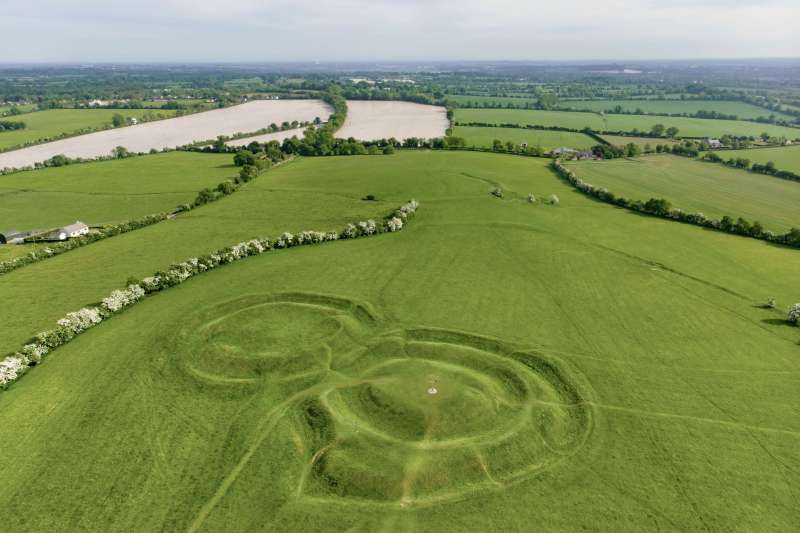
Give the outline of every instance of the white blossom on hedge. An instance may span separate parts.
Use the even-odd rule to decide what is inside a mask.
[[[57,321],[58,326],[70,331],[74,334],[78,334],[103,321],[100,310],[96,308],[83,308],[78,311],[69,313],[63,318]]]
[[[787,319],[789,323],[796,325],[800,325],[800,302],[790,307],[787,314]]]
[[[20,358],[16,356],[8,356],[0,362],[0,385],[4,386],[16,380],[18,376],[26,370],[27,364]]]
[[[399,217],[394,217],[387,221],[387,227],[390,232],[395,232],[401,230],[403,226],[403,222]]]
[[[352,224],[348,224],[342,232],[341,237],[344,238],[354,238],[358,235],[358,231],[356,227],[356,226],[351,223]]]
[[[101,322],[106,318],[143,298],[147,294],[179,284],[197,274],[217,267],[222,264],[239,260],[251,255],[261,254],[271,249],[271,242],[266,239],[251,239],[200,258],[191,258],[186,261],[172,265],[168,270],[143,279],[137,284],[130,284],[126,288],[113,291],[109,296],[103,299],[100,307],[84,308],[68,314],[57,322],[58,328],[37,333],[35,342],[25,345],[20,352],[8,356],[0,362],[0,387],[16,380],[29,366],[37,363],[52,350],[68,342],[77,335]],[[290,247],[294,245],[318,243],[375,234],[379,229],[375,221],[370,219],[357,225],[350,224],[340,233],[334,232],[304,231],[296,236],[285,232],[274,245],[279,248]],[[396,216],[387,220],[385,229],[398,232],[403,226],[403,218],[417,209],[418,204],[414,199],[396,211],[404,216]]]
[[[113,291],[110,295],[102,300],[102,306],[108,311],[113,313],[118,311],[137,301],[145,295],[145,291],[140,285],[132,284],[125,289]]]

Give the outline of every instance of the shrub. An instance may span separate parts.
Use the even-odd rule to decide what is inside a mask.
[[[800,325],[800,303],[797,303],[789,308],[787,315],[787,321],[791,324],[796,325]]]
[[[167,270],[139,280],[130,277],[126,288],[113,291],[109,296],[103,299],[99,307],[88,307],[69,313],[57,322],[57,328],[38,333],[33,342],[27,344],[19,351],[0,360],[0,387],[5,387],[17,379],[31,366],[38,364],[47,353],[71,340],[76,336],[143,298],[148,294],[180,284],[197,274],[250,256],[265,253],[273,248],[268,239],[251,239],[199,258],[191,258],[183,262],[171,265]],[[357,225],[349,224],[341,234],[334,232],[304,231],[296,235],[284,232],[275,243],[275,248],[286,248],[296,245],[313,244],[345,238],[368,236],[385,231],[395,232],[403,228],[403,219],[415,212],[419,204],[413,199],[395,211],[403,216],[389,216],[384,226],[378,226],[374,220],[368,220]]]
[[[503,192],[501,188],[494,188],[491,192],[492,195],[499,198],[503,198]]]
[[[554,194],[551,194],[548,198],[548,203],[551,205],[558,205],[560,204],[560,200],[558,196]]]
[[[529,193],[528,197],[527,198],[528,203],[532,203],[530,204],[536,203],[536,199],[533,193]]]

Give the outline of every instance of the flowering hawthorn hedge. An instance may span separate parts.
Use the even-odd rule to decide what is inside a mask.
[[[790,307],[787,316],[787,321],[792,324],[800,326],[800,302]]]
[[[39,333],[18,351],[0,360],[0,387],[6,388],[9,384],[15,381],[30,368],[40,363],[45,356],[58,347],[70,341],[78,335],[134,304],[149,294],[180,284],[192,277],[217,267],[272,250],[339,240],[366,237],[385,232],[395,232],[402,229],[405,221],[416,212],[419,203],[412,199],[390,215],[380,224],[370,220],[349,224],[340,232],[303,231],[297,234],[285,233],[273,241],[267,238],[244,241],[201,257],[191,258],[121,289],[115,290],[95,307],[88,307],[69,313],[57,322],[56,327]]]
[[[646,202],[619,197],[605,188],[597,187],[585,182],[576,176],[574,172],[564,166],[559,158],[552,162],[553,168],[559,176],[581,192],[605,202],[636,211],[664,218],[726,232],[750,237],[800,249],[800,229],[793,228],[785,234],[777,235],[770,231],[766,230],[757,222],[751,223],[741,218],[736,221],[727,216],[718,220],[710,218],[701,213],[687,213],[679,209],[672,208],[667,200],[651,199]]]

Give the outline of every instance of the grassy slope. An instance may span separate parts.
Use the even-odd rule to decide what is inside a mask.
[[[339,194],[335,191],[315,192],[300,191],[278,179],[287,171],[281,166],[268,172],[230,196],[174,219],[96,243],[0,276],[0,300],[11,301],[26,297],[32,286],[38,286],[49,299],[16,311],[10,307],[0,308],[0,320],[7,320],[8,328],[0,340],[0,354],[9,351],[68,312],[102,297],[125,282],[129,276],[145,276],[174,262],[209,252],[254,237],[274,237],[285,231],[338,229],[347,222],[383,215],[398,206],[384,202],[364,202],[359,199],[372,192],[366,189],[354,194]]]
[[[771,160],[778,169],[790,171],[800,174],[800,146],[786,146],[788,147],[758,149],[723,151],[716,152],[724,159],[742,157],[750,159],[751,162],[765,164]]]
[[[622,160],[573,163],[575,172],[586,181],[596,186],[602,186],[619,195],[632,199],[646,200],[652,197],[665,198],[671,201],[673,205],[686,211],[700,212],[716,218],[727,214],[735,219],[740,216],[750,221],[758,220],[768,229],[782,233],[793,227],[800,227],[800,185],[789,181],[729,168],[717,164],[705,163],[675,156],[650,156],[632,160]]]
[[[465,123],[478,122],[494,124],[511,123],[525,125],[561,126],[576,129],[581,129],[588,126],[596,130],[621,131],[631,131],[635,129],[648,132],[655,124],[662,124],[667,127],[674,126],[678,128],[680,136],[697,137],[719,136],[726,134],[757,136],[764,132],[774,136],[784,136],[792,139],[800,137],[800,129],[740,121],[698,119],[682,117],[643,116],[629,115],[606,115],[607,126],[600,114],[559,111],[475,109],[457,109],[455,113],[456,121]]]
[[[231,164],[231,156],[172,152],[150,156],[46,169],[0,176],[0,228],[34,229],[62,225],[79,219],[90,224],[96,224],[122,221],[172,209],[179,204],[192,201],[200,189],[214,186],[227,178],[234,178],[239,170]]]
[[[539,145],[545,149],[550,149],[564,146],[577,149],[587,149],[599,143],[590,137],[580,133],[562,132],[542,130],[532,130],[513,128],[496,128],[468,127],[456,126],[453,135],[465,138],[468,146],[491,147],[494,139],[498,139],[504,142],[509,141],[516,143],[527,143],[531,146]]]
[[[0,133],[0,149],[15,146],[26,142],[37,141],[47,138],[53,138],[59,134],[76,132],[89,127],[98,128],[111,124],[113,115],[118,113],[127,118],[141,118],[145,113],[152,112],[166,117],[175,115],[175,110],[154,110],[132,109],[127,110],[105,109],[55,109],[26,114],[20,120],[26,123],[26,129]]]
[[[277,192],[259,197],[267,226],[291,227],[314,212],[316,198],[348,202],[369,190],[393,205],[415,195],[424,208],[411,227],[399,235],[292,250],[225,267],[147,301],[69,344],[1,397],[0,424],[16,430],[0,433],[1,500],[7,511],[6,526],[16,530],[186,530],[216,493],[219,497],[202,524],[207,531],[380,529],[406,530],[524,530],[533,522],[552,530],[594,529],[639,531],[647,529],[791,530],[800,518],[796,504],[800,407],[795,390],[799,370],[797,331],[778,324],[780,315],[753,305],[771,294],[783,302],[796,298],[800,253],[759,242],[634,214],[587,199],[555,179],[540,160],[488,154],[450,153],[406,153],[387,158],[329,158],[300,161],[258,180],[260,187],[303,191],[289,207]],[[171,350],[172,340],[195,311],[243,296],[289,290],[330,294],[371,303],[391,328],[417,324],[463,330],[535,346],[568,362],[574,373],[583,373],[594,392],[594,430],[583,450],[554,469],[507,487],[471,495],[455,470],[437,482],[453,485],[466,499],[423,507],[377,506],[345,498],[344,504],[297,496],[297,471],[311,459],[310,436],[291,432],[291,421],[302,415],[278,403],[313,377],[251,389],[234,383],[188,379],[176,363],[194,360],[198,354]],[[561,195],[561,206],[528,205],[522,198],[528,193]],[[216,205],[241,220],[254,214],[233,203],[239,194]],[[40,290],[32,271],[25,268],[28,301]],[[387,470],[401,450],[390,447],[379,451]],[[496,182],[510,193],[502,201],[486,192]],[[272,426],[267,413],[286,413]],[[150,263],[166,259],[146,249]],[[56,294],[54,305],[76,297]],[[523,453],[508,460],[537,461]],[[362,438],[339,428],[353,443]],[[461,420],[467,411],[446,413]],[[351,482],[370,483],[368,476]]]

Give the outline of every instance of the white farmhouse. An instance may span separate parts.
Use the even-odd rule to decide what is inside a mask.
[[[89,226],[77,220],[74,224],[70,224],[54,230],[51,234],[51,238],[61,241],[87,234],[89,233]]]

